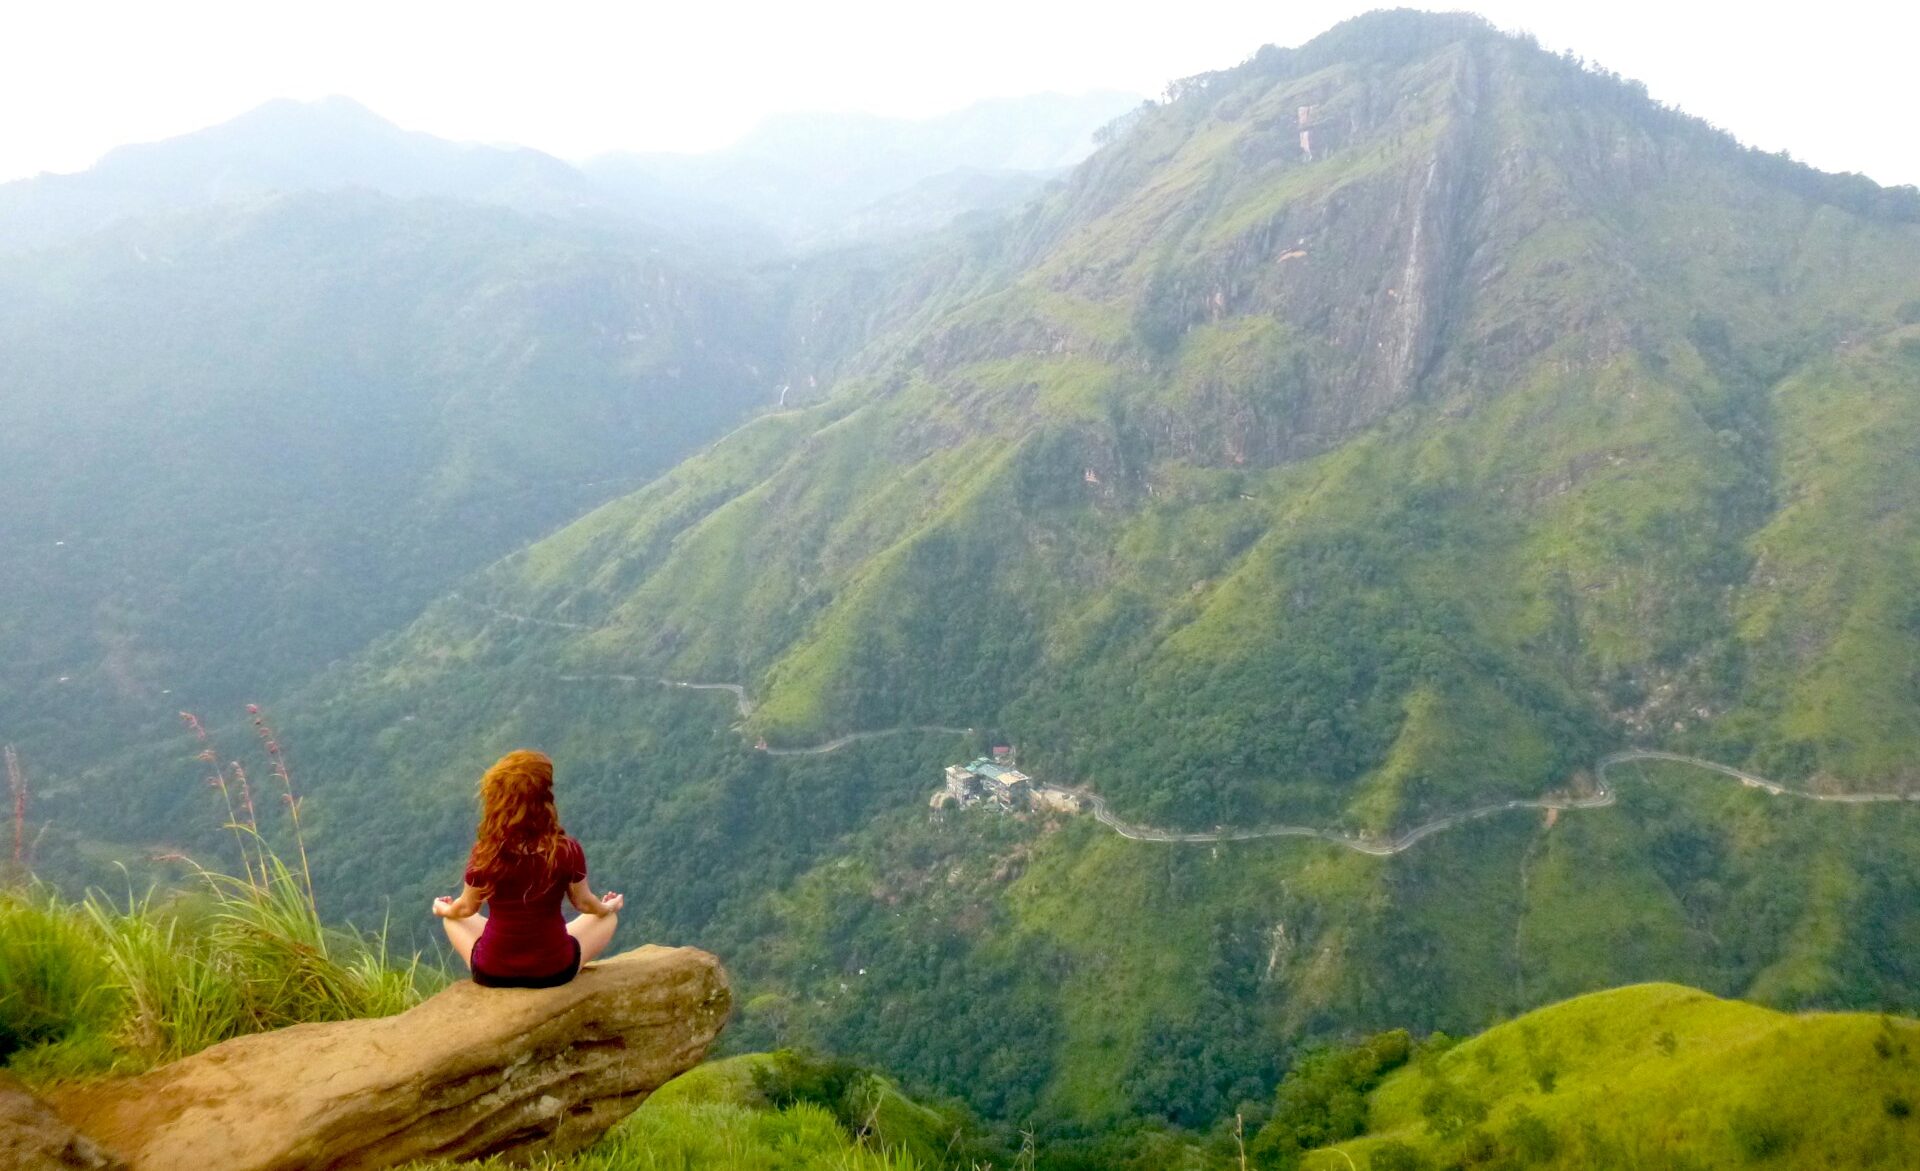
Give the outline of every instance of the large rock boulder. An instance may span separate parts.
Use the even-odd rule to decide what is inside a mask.
[[[305,1168],[374,1169],[430,1158],[466,1159],[504,1153],[518,1161],[539,1152],[566,1153],[590,1143],[663,1083],[700,1062],[728,1016],[731,992],[717,959],[702,951],[648,946],[589,966],[567,986],[540,990],[487,989],[462,981],[397,1017],[298,1026],[235,1039],[129,1080],[53,1093],[50,1098],[65,1120],[124,1158],[134,1171],[292,1171]]]

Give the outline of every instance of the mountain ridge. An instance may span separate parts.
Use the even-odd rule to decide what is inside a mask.
[[[617,153],[573,163],[530,147],[458,142],[402,128],[349,97],[334,95],[307,102],[278,97],[213,126],[157,141],[116,146],[85,170],[0,182],[0,251],[31,249],[75,239],[122,221],[290,192],[366,188],[395,198],[453,198],[510,208],[525,214],[684,235],[740,255],[778,251],[769,224],[813,174],[852,169],[833,198],[804,214],[804,234],[818,247],[867,236],[853,213],[865,211],[885,225],[870,234],[910,235],[936,231],[958,212],[1005,207],[1084,154],[1091,131],[1118,112],[1125,95],[1097,93],[1082,96],[1038,95],[985,102],[930,120],[802,114],[771,120],[730,147],[698,155]],[[968,184],[966,174],[986,169],[1027,176],[1026,183]],[[738,206],[728,188],[775,188],[785,192],[771,203],[762,194]],[[937,195],[916,192],[919,184],[945,181]]]
[[[116,147],[84,171],[0,183],[0,249],[13,250],[57,244],[142,215],[194,209],[277,193],[366,187],[396,197],[464,197],[533,214],[564,214],[588,207],[605,207],[605,201],[572,165],[530,148],[455,143],[423,133],[406,131],[351,99],[337,95],[309,102],[278,98],[213,126],[160,141]]]

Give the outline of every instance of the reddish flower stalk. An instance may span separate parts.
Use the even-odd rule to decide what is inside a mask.
[[[242,796],[242,805],[246,818],[245,827],[258,835],[258,825],[257,816],[251,793],[250,782],[242,765],[237,760],[229,762],[229,766],[236,780]]]
[[[4,762],[13,799],[14,834],[13,851],[13,863],[16,877],[24,881],[27,873],[27,861],[24,832],[26,822],[28,790],[26,779],[13,746],[9,744],[4,749]]]
[[[248,703],[247,708],[256,732],[269,756],[274,774],[283,784],[282,799],[288,810],[292,822],[296,844],[300,857],[309,905],[314,905],[315,899],[310,867],[299,816],[301,800],[296,794],[291,774],[277,736],[266,720],[258,705]]]
[[[180,720],[204,747],[196,758],[211,768],[211,776],[207,776],[207,784],[221,791],[221,800],[227,804],[227,827],[234,832],[234,845],[240,849],[240,866],[246,870],[246,880],[253,888],[260,884],[253,876],[253,856],[246,847],[246,837],[240,833],[240,814],[234,810],[234,796],[227,782],[227,770],[221,767],[221,759],[213,753],[213,742],[199,716],[190,712],[180,712]],[[248,801],[248,820],[252,821],[252,801]],[[247,774],[242,774],[242,782]]]
[[[258,890],[265,890],[270,872],[266,857],[266,847],[259,833],[257,816],[251,793],[251,786],[243,766],[236,760],[230,762],[229,766],[240,790],[242,800],[241,805],[246,817],[245,827],[251,834],[255,848],[260,854],[259,876],[256,880],[250,862],[247,868],[248,881]]]

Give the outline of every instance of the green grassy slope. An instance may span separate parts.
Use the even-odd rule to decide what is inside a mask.
[[[1905,1167],[1920,1159],[1920,1126],[1911,1113],[1920,1097],[1920,1024],[1910,1019],[1862,1014],[1783,1014],[1672,984],[1647,984],[1588,995],[1533,1012],[1394,1073],[1370,1096],[1369,1135],[1340,1147],[1361,1167],[1407,1166],[1382,1150],[1398,1144],[1437,1168],[1464,1157],[1474,1164],[1540,1168]],[[1331,1154],[1309,1154],[1302,1167],[1345,1166]]]

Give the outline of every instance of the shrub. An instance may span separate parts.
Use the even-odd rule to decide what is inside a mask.
[[[1499,1146],[1492,1135],[1481,1129],[1468,1130],[1461,1140],[1455,1156],[1455,1164],[1465,1167],[1478,1166],[1492,1162],[1499,1153]]]
[[[1742,1106],[1734,1111],[1730,1120],[1730,1131],[1736,1147],[1748,1161],[1760,1161],[1785,1153],[1795,1144],[1798,1136],[1784,1120],[1762,1109]]]
[[[1522,1164],[1546,1163],[1557,1155],[1559,1147],[1558,1137],[1547,1124],[1524,1107],[1519,1107],[1514,1113],[1503,1133],[1504,1142]]]
[[[1440,1138],[1447,1139],[1485,1120],[1488,1114],[1487,1103],[1447,1081],[1434,1081],[1422,1096],[1420,1106],[1422,1115],[1431,1131]]]
[[[1248,1149],[1261,1167],[1282,1168],[1297,1165],[1301,1152],[1364,1133],[1367,1110],[1365,1095],[1387,1075],[1407,1062],[1414,1046],[1406,1030],[1395,1030],[1373,1036],[1346,1049],[1325,1049],[1307,1054],[1293,1066],[1277,1089],[1272,1117],[1256,1134]]]
[[[1418,1149],[1397,1140],[1389,1140],[1374,1148],[1368,1163],[1369,1171],[1428,1171],[1432,1164]]]
[[[588,1150],[563,1161],[553,1160],[540,1165],[570,1171],[676,1171],[688,1168],[736,1168],[742,1171],[922,1171],[924,1165],[902,1151],[868,1150],[855,1144],[829,1110],[808,1102],[797,1102],[781,1110],[758,1109],[727,1103],[647,1105]],[[489,1160],[484,1167],[502,1166]]]

